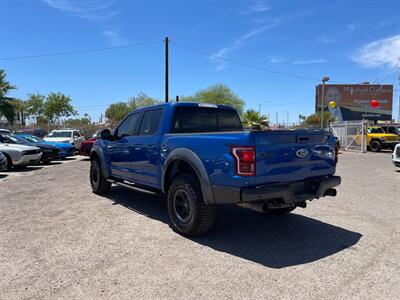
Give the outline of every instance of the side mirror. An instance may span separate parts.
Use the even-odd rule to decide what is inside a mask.
[[[113,136],[112,137],[111,133],[109,129],[103,129],[100,133],[100,138],[104,140],[112,140]]]

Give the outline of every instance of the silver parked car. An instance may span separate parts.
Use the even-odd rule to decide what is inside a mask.
[[[42,153],[39,148],[31,146],[22,145],[16,144],[8,144],[0,143],[0,152],[2,152],[6,158],[7,162],[6,170],[11,170],[13,166],[25,166],[39,163],[42,155]]]

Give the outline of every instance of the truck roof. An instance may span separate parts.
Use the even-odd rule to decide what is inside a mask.
[[[186,106],[199,107],[197,106],[204,107],[208,107],[221,108],[235,110],[233,107],[227,105],[203,103],[193,102],[170,102],[166,103],[163,103],[145,107],[136,109],[130,112],[130,113],[135,112],[162,107],[167,106]]]

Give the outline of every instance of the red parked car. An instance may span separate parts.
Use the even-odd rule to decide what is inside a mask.
[[[96,140],[99,139],[101,133],[97,132],[90,138],[81,142],[80,150],[80,154],[86,156],[90,156],[90,153],[93,146]]]

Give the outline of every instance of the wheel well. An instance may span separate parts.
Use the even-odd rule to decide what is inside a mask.
[[[6,153],[3,152],[4,155],[7,159],[7,161],[12,163],[12,161],[11,156]]]
[[[176,160],[170,164],[167,169],[164,178],[164,188],[165,192],[167,192],[171,183],[178,174],[186,173],[190,173],[195,175],[197,178],[197,175],[195,170],[189,163],[184,160]]]
[[[381,141],[378,139],[374,138],[375,139],[371,139],[370,144],[373,142],[379,142],[377,143],[381,144]]]
[[[94,160],[98,160],[99,162],[99,157],[97,153],[96,152],[92,152],[90,155],[90,159],[91,161]]]

